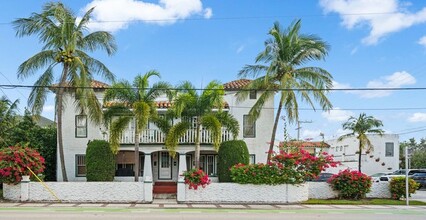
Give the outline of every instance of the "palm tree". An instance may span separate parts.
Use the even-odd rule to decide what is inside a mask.
[[[165,144],[172,157],[174,157],[176,153],[176,148],[178,144],[179,138],[183,136],[188,129],[195,129],[195,168],[199,168],[200,156],[200,143],[201,129],[203,128],[211,131],[214,149],[217,151],[219,148],[221,137],[221,128],[224,127],[228,129],[233,135],[234,140],[237,136],[239,131],[238,121],[231,115],[226,112],[222,111],[225,102],[223,98],[224,94],[223,85],[216,81],[212,81],[206,86],[201,94],[197,93],[195,88],[190,82],[186,81],[177,86],[178,93],[175,98],[171,109],[177,117],[183,118],[180,122],[171,127],[167,135]]]
[[[350,133],[343,135],[338,138],[338,141],[340,141],[347,137],[354,136],[359,140],[358,159],[358,171],[361,172],[361,160],[362,150],[367,147],[367,151],[373,149],[373,146],[368,138],[368,134],[377,134],[381,135],[385,132],[378,127],[384,126],[381,120],[376,119],[372,116],[368,116],[364,113],[361,113],[358,118],[351,116],[347,122],[343,123],[343,129],[351,131]]]
[[[62,135],[62,125],[63,97],[66,85],[75,89],[76,105],[81,112],[87,112],[89,117],[95,122],[100,123],[102,112],[101,106],[94,93],[93,89],[86,89],[91,87],[91,83],[93,79],[93,74],[97,74],[103,76],[106,80],[113,81],[114,76],[103,63],[87,54],[86,52],[93,52],[99,49],[106,51],[108,55],[112,55],[116,51],[116,47],[113,36],[109,32],[100,31],[88,33],[88,23],[94,8],[87,11],[80,20],[66,7],[61,3],[46,3],[41,13],[32,13],[31,17],[18,19],[13,22],[17,37],[21,37],[35,35],[43,45],[42,51],[29,58],[20,65],[18,71],[18,78],[24,79],[36,74],[40,70],[44,69],[44,71],[35,83],[28,100],[28,104],[33,114],[38,115],[41,113],[45,102],[49,87],[55,82],[55,78],[60,78],[55,88],[56,98],[57,132],[58,145],[63,181],[68,181],[65,164]],[[61,74],[57,77],[54,76],[54,68],[61,68]]]
[[[158,82],[149,87],[149,78],[153,76],[161,77],[157,71],[152,70],[143,75],[139,75],[135,77],[133,84],[131,84],[127,81],[122,81],[114,84],[106,91],[104,99],[104,105],[108,107],[104,114],[104,118],[106,125],[110,124],[110,142],[112,150],[115,155],[119,149],[119,140],[123,131],[127,128],[128,124],[134,120],[135,150],[135,164],[134,168],[135,174],[135,180],[137,183],[139,176],[139,135],[147,126],[150,118],[154,117],[157,113],[155,99],[168,92],[171,87],[167,82]]]
[[[239,72],[239,77],[252,77],[257,79],[252,81],[241,91],[237,92],[239,101],[247,99],[248,95],[251,90],[263,91],[255,104],[251,109],[249,113],[252,120],[256,120],[260,115],[263,107],[266,101],[273,98],[276,92],[279,94],[279,101],[272,132],[267,161],[270,161],[274,145],[276,132],[282,109],[285,108],[286,115],[290,123],[297,122],[299,118],[298,108],[299,108],[298,100],[306,102],[315,110],[314,101],[318,102],[323,110],[330,110],[333,106],[326,96],[327,90],[332,87],[332,75],[325,70],[319,67],[307,67],[303,65],[307,62],[314,60],[323,60],[328,53],[329,46],[319,38],[313,35],[308,35],[300,34],[301,20],[297,20],[290,25],[287,29],[283,30],[277,21],[269,32],[271,38],[265,41],[265,49],[257,55],[255,62],[261,64],[247,65]]]
[[[5,96],[0,97],[0,148],[5,147],[9,146],[7,145],[16,144],[14,143],[10,143],[10,139],[9,134],[10,130],[16,125],[18,121],[17,118],[17,105],[19,104],[19,100],[14,100],[16,101],[12,102]]]

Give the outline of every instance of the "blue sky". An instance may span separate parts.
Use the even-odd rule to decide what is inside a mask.
[[[275,21],[279,21],[283,27],[287,26],[295,19],[302,18],[302,33],[315,34],[330,44],[331,50],[325,61],[311,62],[306,65],[323,67],[333,75],[336,88],[369,88],[388,87],[395,88],[426,87],[425,77],[426,63],[426,1],[416,0],[407,1],[389,0],[243,0],[221,1],[177,0],[146,1],[128,0],[97,0],[93,1],[63,1],[79,15],[90,7],[96,6],[94,13],[94,21],[101,21],[91,24],[92,30],[102,29],[112,31],[118,45],[118,52],[111,58],[102,53],[93,54],[110,68],[118,78],[132,80],[136,74],[155,69],[161,73],[163,80],[176,84],[183,80],[189,80],[200,87],[215,79],[225,82],[237,79],[237,75],[244,65],[254,63],[254,58],[263,48],[263,42],[268,38],[267,33]],[[320,132],[325,133],[326,139],[336,137],[342,133],[341,124],[351,115],[355,116],[363,112],[382,120],[386,132],[400,134],[400,141],[413,137],[426,137],[426,131],[418,131],[426,128],[426,104],[424,103],[425,91],[421,90],[412,91],[340,91],[331,93],[329,97],[335,109],[327,113],[320,111],[304,110],[308,106],[301,105],[300,120],[313,122],[302,124],[301,137],[306,138],[320,139]],[[26,59],[40,51],[41,46],[34,37],[16,38],[15,33],[10,23],[16,18],[27,17],[33,12],[40,12],[43,4],[48,1],[34,1],[14,0],[0,3],[3,10],[0,16],[0,85],[12,84],[33,85],[35,77],[22,80],[17,79],[16,72],[19,65]],[[20,99],[22,113],[30,90],[1,88],[0,95],[7,95],[11,100]],[[54,97],[50,94],[42,115],[53,118],[53,105]],[[296,137],[295,125],[289,125],[288,130],[291,137]],[[281,124],[277,139],[282,139],[283,133]]]

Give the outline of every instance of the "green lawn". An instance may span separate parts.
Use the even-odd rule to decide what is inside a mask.
[[[347,205],[406,205],[406,201],[402,200],[384,199],[373,199],[353,200],[347,200],[329,199],[325,200],[317,199],[311,199],[302,203],[304,204],[326,204]],[[425,202],[417,201],[410,201],[410,205],[426,205],[426,203]]]

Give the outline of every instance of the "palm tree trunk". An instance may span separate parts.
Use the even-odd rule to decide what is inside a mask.
[[[195,150],[194,154],[195,158],[195,169],[199,169],[200,167],[200,140],[201,126],[199,120],[199,118],[197,118],[196,132],[195,143]]]
[[[138,123],[136,117],[135,120],[135,153],[135,163],[134,167],[135,177],[135,182],[138,182],[139,180],[139,138]]]
[[[275,118],[274,124],[272,132],[270,144],[268,152],[267,160],[267,164],[269,164],[271,160],[273,151],[274,143],[275,140],[277,127],[281,113],[283,104],[283,100],[282,102],[281,98],[279,104]]]
[[[361,159],[362,151],[361,140],[359,143],[359,153],[358,158],[359,156],[358,161],[359,159],[358,167],[358,171],[361,172]]]
[[[59,154],[61,168],[62,178],[64,182],[68,181],[65,164],[64,150],[63,143],[62,121],[63,105],[63,99],[64,89],[66,82],[66,77],[68,70],[68,66],[69,65],[65,64],[63,70],[59,85],[59,90],[58,88],[56,103],[57,109],[56,107],[57,113],[57,138]]]

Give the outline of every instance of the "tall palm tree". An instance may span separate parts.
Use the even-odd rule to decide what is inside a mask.
[[[338,138],[338,142],[348,137],[352,136],[356,136],[359,142],[358,157],[358,171],[361,172],[361,160],[362,150],[367,147],[370,151],[373,147],[373,146],[368,138],[368,134],[377,134],[381,135],[385,132],[379,128],[384,125],[381,120],[376,119],[372,116],[368,116],[364,113],[362,113],[356,118],[352,116],[342,125],[343,129],[351,131],[350,133],[343,135]]]
[[[186,81],[177,86],[178,93],[175,98],[171,109],[176,115],[176,117],[180,117],[182,120],[170,128],[166,138],[166,146],[173,157],[175,156],[179,138],[183,136],[188,129],[195,129],[195,168],[200,168],[200,144],[201,129],[211,130],[213,145],[216,151],[219,149],[221,137],[221,128],[224,127],[228,129],[233,135],[234,140],[237,136],[239,131],[238,121],[233,116],[222,110],[224,106],[224,92],[223,85],[216,81],[212,81],[206,86],[201,94],[197,93],[195,88],[190,82]]]
[[[19,100],[15,100],[14,102],[10,101],[6,96],[2,96],[0,99],[0,148],[5,147],[12,144],[17,144],[15,143],[11,143],[10,140],[9,133],[14,126],[18,123],[17,114],[17,105],[19,104]]]
[[[136,76],[132,85],[127,81],[122,81],[114,84],[105,92],[104,102],[105,106],[108,106],[104,114],[104,118],[106,125],[110,127],[110,141],[112,150],[116,154],[119,149],[119,141],[122,133],[134,119],[135,151],[135,164],[134,168],[135,174],[135,181],[137,182],[139,178],[139,134],[148,126],[149,119],[157,115],[157,111],[155,99],[164,94],[168,93],[171,86],[165,82],[158,82],[149,87],[149,78],[155,76],[160,78],[160,74],[156,71],[152,70],[143,75]]]
[[[88,113],[88,116],[95,122],[100,122],[102,113],[101,106],[94,93],[93,89],[86,89],[91,87],[91,83],[93,79],[93,74],[97,74],[102,76],[107,80],[112,81],[115,77],[102,62],[90,56],[85,52],[92,52],[98,50],[105,50],[109,56],[116,52],[116,47],[113,36],[109,32],[100,31],[88,33],[88,23],[94,8],[87,11],[80,19],[75,16],[71,10],[66,7],[61,3],[46,3],[41,13],[32,13],[30,17],[17,19],[13,23],[17,36],[21,37],[35,35],[43,45],[42,50],[22,63],[18,69],[18,78],[25,79],[32,75],[37,74],[39,70],[45,70],[34,84],[34,87],[29,96],[28,103],[33,114],[38,115],[41,113],[45,102],[49,87],[55,82],[55,78],[59,78],[55,89],[56,97],[57,133],[58,145],[63,181],[68,181],[65,164],[62,135],[62,125],[63,97],[66,85],[75,88],[76,106],[81,112]],[[61,72],[59,76],[55,77],[54,70],[61,67]]]
[[[308,67],[304,65],[309,61],[324,59],[328,52],[329,45],[319,38],[313,35],[300,34],[301,20],[297,20],[290,25],[287,29],[283,30],[277,21],[269,32],[270,38],[265,41],[265,49],[256,56],[255,65],[246,65],[239,73],[239,77],[252,77],[256,79],[247,85],[243,90],[238,92],[238,101],[246,100],[251,89],[263,91],[255,104],[251,109],[249,113],[252,120],[256,120],[260,115],[263,107],[266,101],[273,98],[276,92],[279,94],[279,101],[272,132],[267,161],[270,161],[274,145],[277,127],[280,117],[282,109],[285,109],[287,118],[290,123],[297,122],[299,118],[298,108],[299,108],[298,100],[306,102],[315,110],[314,101],[318,102],[323,110],[330,110],[332,105],[326,95],[328,89],[332,88],[332,77],[330,73],[319,67]]]

